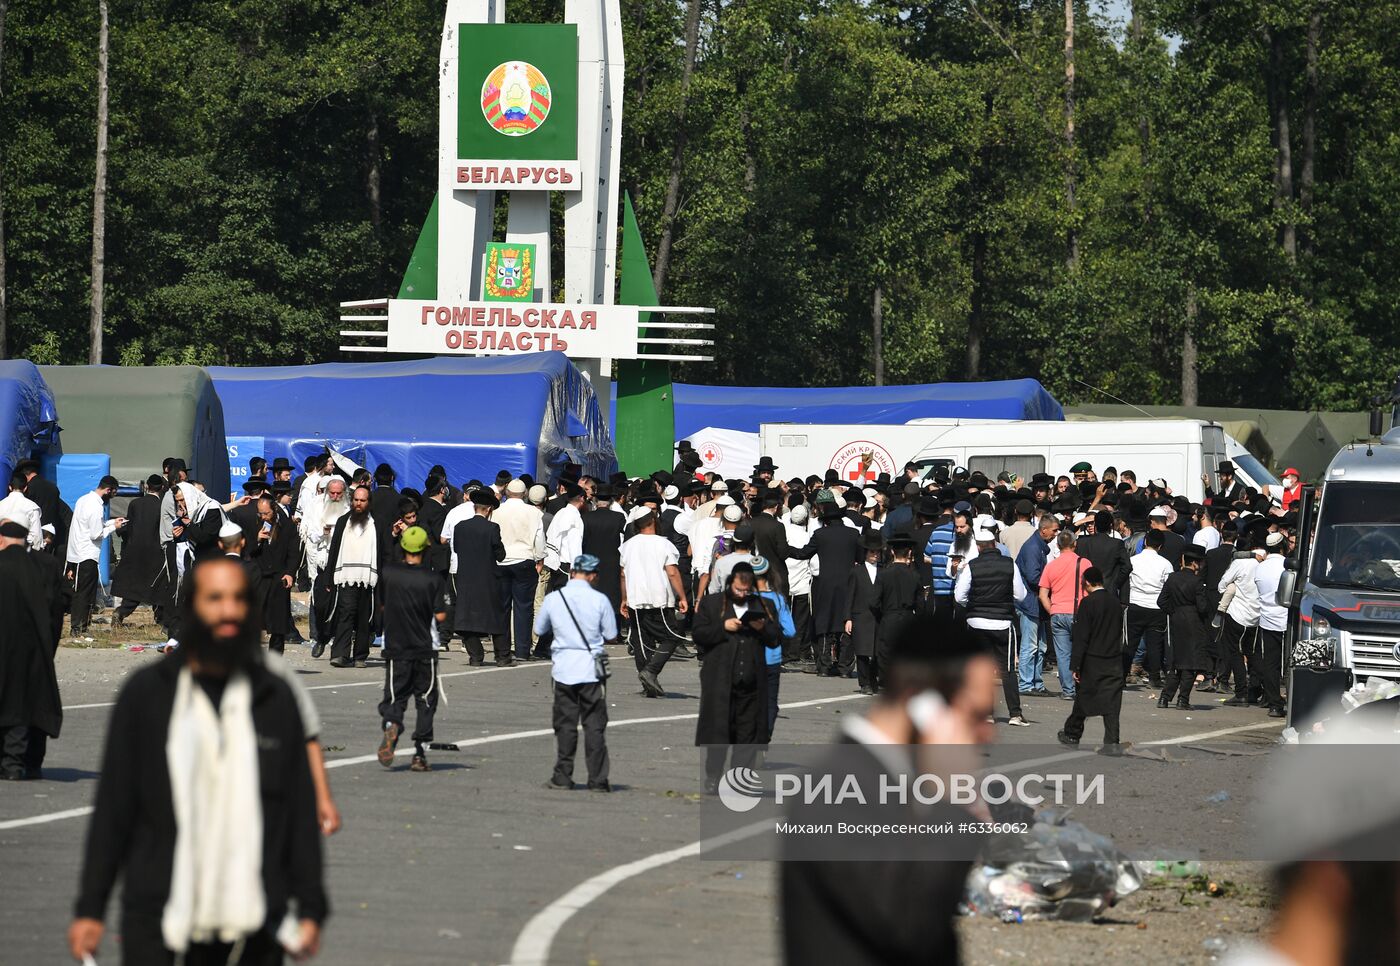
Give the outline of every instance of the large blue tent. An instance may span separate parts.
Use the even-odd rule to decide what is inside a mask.
[[[562,353],[549,352],[520,357],[440,357],[410,361],[253,368],[209,367],[222,402],[229,439],[245,441],[238,459],[260,454],[269,461],[286,455],[299,470],[305,458],[326,445],[373,470],[381,461],[395,468],[401,486],[420,486],[433,464],[441,464],[454,484],[474,478],[489,481],[499,469],[550,480],[566,461],[578,462],[589,475],[605,476],[617,470],[612,440],[590,383]]]
[[[0,360],[0,481],[8,481],[17,463],[39,452],[57,448],[55,429],[57,418],[54,396],[36,366],[27,360]]]
[[[900,424],[919,418],[989,418],[1039,420],[1063,420],[1062,406],[1034,379],[867,387],[787,388],[674,385],[675,430],[678,440],[706,427],[756,433],[761,423],[782,422],[827,423]]]

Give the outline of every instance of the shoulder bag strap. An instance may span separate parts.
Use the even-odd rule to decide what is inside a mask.
[[[592,649],[591,645],[588,641],[586,635],[583,631],[566,598],[563,594],[561,589],[560,594],[561,602],[565,607],[579,635],[587,650],[592,654]]]

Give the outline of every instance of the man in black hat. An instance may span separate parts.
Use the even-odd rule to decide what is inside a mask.
[[[126,513],[128,524],[121,532],[121,555],[112,577],[111,593],[122,601],[113,614],[113,626],[118,627],[142,604],[148,604],[157,609],[156,618],[161,619],[159,604],[169,593],[157,591],[157,583],[163,579],[164,559],[159,540],[160,505],[165,483],[164,478],[153,474],[143,483],[143,493],[129,502]]]
[[[1200,572],[1206,554],[1198,545],[1185,546],[1181,567],[1168,577],[1159,596],[1159,607],[1167,615],[1166,674],[1165,683],[1156,707],[1164,709],[1170,707],[1173,696],[1177,697],[1176,709],[1191,710],[1189,698],[1197,673],[1205,671],[1210,665],[1207,655],[1209,641],[1208,628],[1211,615],[1210,599]]]
[[[268,489],[267,483],[260,477],[250,477],[241,487],[244,493],[251,498],[252,502],[238,506],[226,512],[226,516],[243,530],[245,555],[251,550],[257,537],[260,522],[257,511],[257,501]]]
[[[469,493],[474,515],[455,524],[449,548],[456,559],[454,630],[461,636],[472,666],[484,665],[483,637],[491,636],[496,666],[513,665],[508,624],[497,582],[497,564],[505,559],[506,553],[499,526],[489,518],[492,512],[500,503],[491,487],[481,487]]]
[[[1076,686],[1073,707],[1057,737],[1061,744],[1077,746],[1082,738],[1086,717],[1102,716],[1104,723],[1104,743],[1110,754],[1120,745],[1119,725],[1124,677],[1122,650],[1121,608],[1118,598],[1105,587],[1102,573],[1095,567],[1089,567],[1081,577],[1084,596],[1079,602],[1071,632],[1072,644],[1070,667]]]
[[[775,477],[778,468],[770,456],[761,456],[759,461],[753,468],[753,474],[756,481],[761,481],[765,485]]]
[[[695,451],[689,440],[682,440],[677,444],[676,461],[672,474],[674,481],[694,479],[695,473],[703,463],[699,453]]]
[[[374,486],[371,498],[370,511],[380,532],[388,540],[388,534],[398,516],[399,492],[395,487],[396,475],[392,467],[385,463],[380,463],[376,468],[373,476]]]
[[[54,656],[57,646],[49,606],[49,584],[42,569],[26,548],[27,529],[19,523],[8,519],[0,525],[0,780],[22,780],[39,778],[48,737],[59,737],[63,714],[54,667]]]
[[[1202,481],[1205,491],[1205,502],[1210,505],[1228,507],[1245,496],[1245,487],[1235,479],[1235,469],[1231,460],[1224,460],[1218,466],[1216,474],[1219,480],[1218,489],[1212,487],[1210,473],[1202,474]]]
[[[754,534],[755,552],[769,561],[770,570],[767,576],[773,589],[781,595],[787,596],[789,586],[786,562],[789,550],[785,528],[778,516],[783,506],[783,497],[778,489],[767,489],[760,495],[761,509],[757,509],[750,520]]]
[[[626,525],[626,516],[613,510],[613,505],[618,495],[616,488],[610,483],[602,483],[595,488],[595,508],[582,514],[582,527],[581,552],[596,557],[599,562],[593,587],[607,596],[613,604],[619,628],[627,624],[621,618],[620,610],[622,598],[620,550]]]
[[[1076,553],[1088,560],[1090,565],[1098,568],[1104,585],[1116,598],[1123,599],[1131,569],[1130,558],[1125,543],[1114,534],[1114,521],[1112,511],[1100,510],[1094,514],[1094,533],[1081,538],[1076,545]]]
[[[376,588],[383,561],[383,544],[370,511],[370,489],[366,486],[356,486],[351,493],[350,511],[339,517],[333,526],[326,566],[318,575],[317,595],[328,600],[334,595],[333,611],[335,624],[330,664],[334,667],[366,667],[371,640],[370,623],[375,608]]]
[[[805,547],[788,551],[789,558],[805,560],[817,557],[820,569],[812,585],[812,632],[816,657],[815,670],[818,675],[851,675],[854,661],[850,645],[850,598],[855,568],[863,560],[858,531],[846,525],[844,512],[836,503],[819,502],[821,527]]]
[[[860,694],[874,695],[879,689],[880,682],[876,656],[876,646],[879,633],[879,618],[876,613],[876,585],[883,561],[884,540],[879,531],[872,528],[861,534],[860,540],[863,562],[854,568],[848,609],[850,615],[847,627],[851,650],[855,656]]]
[[[25,478],[24,495],[39,507],[42,525],[53,525],[55,534],[54,547],[58,549],[50,552],[62,553],[66,543],[72,516],[71,507],[61,499],[58,487],[52,482],[39,475],[40,465],[37,460],[27,459],[18,462],[15,472]]]
[[[287,457],[283,456],[275,457],[270,467],[271,478],[270,482],[274,484],[280,481],[290,483],[292,478],[293,471],[293,467]]]
[[[260,480],[265,483],[267,482],[266,476],[267,462],[262,456],[255,456],[249,460],[249,478]]]

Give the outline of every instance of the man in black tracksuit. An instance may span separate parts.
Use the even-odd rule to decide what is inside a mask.
[[[386,564],[381,580],[384,594],[384,656],[386,668],[384,697],[378,708],[384,733],[377,757],[385,768],[392,766],[396,743],[403,730],[405,712],[410,695],[414,700],[417,714],[414,734],[415,750],[410,771],[429,772],[424,746],[433,740],[433,723],[439,696],[437,673],[437,626],[446,620],[445,579],[424,562],[424,553],[431,543],[426,531],[416,526],[406,529],[399,541],[404,561]]]
[[[193,686],[208,695],[217,715],[227,693],[245,676],[251,693],[249,707],[257,757],[256,773],[242,780],[257,783],[262,832],[261,885],[265,908],[265,925],[232,943],[188,941],[184,962],[225,964],[234,954],[243,966],[283,963],[284,952],[275,934],[292,903],[300,922],[298,942],[304,954],[315,955],[328,906],[322,878],[321,836],[302,720],[291,687],[262,664],[245,569],[237,560],[219,557],[202,561],[187,575],[191,590],[180,612],[181,647],[172,655],[136,671],[119,695],[109,723],[101,775],[87,840],[74,921],[69,930],[69,950],[77,960],[96,953],[103,934],[106,908],[118,876],[122,877],[121,956],[127,964],[174,964],[177,955],[167,946],[163,918],[170,895],[179,834],[172,790],[181,776],[173,774],[167,753],[177,692],[187,671]],[[196,865],[205,858],[196,850]]]

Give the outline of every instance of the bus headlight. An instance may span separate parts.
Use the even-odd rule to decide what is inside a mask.
[[[1311,624],[1311,637],[1316,638],[1325,638],[1330,636],[1332,628],[1330,622],[1327,618],[1319,616],[1315,616]]]

